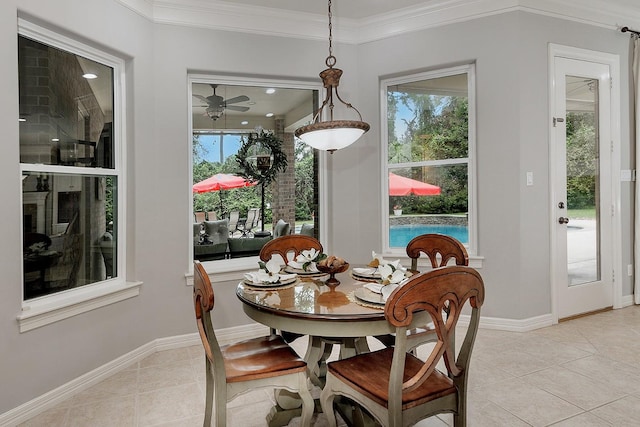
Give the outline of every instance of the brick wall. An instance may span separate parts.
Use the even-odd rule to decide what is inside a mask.
[[[288,167],[284,172],[280,172],[275,181],[271,184],[272,188],[273,199],[272,203],[273,225],[280,219],[282,219],[291,225],[291,230],[295,230],[295,179],[294,134],[284,132],[284,120],[279,118],[275,120],[275,134],[282,142],[282,149],[286,155],[288,160]]]

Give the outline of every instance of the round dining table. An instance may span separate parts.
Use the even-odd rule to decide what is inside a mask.
[[[269,327],[274,331],[280,331],[285,337],[304,335],[308,336],[308,346],[304,358],[307,363],[310,380],[319,387],[323,387],[326,370],[326,359],[330,356],[333,345],[340,345],[339,358],[345,358],[369,351],[366,336],[388,335],[396,330],[384,318],[384,305],[359,301],[353,294],[368,282],[354,278],[349,271],[335,276],[341,282],[336,286],[327,286],[326,281],[330,275],[299,275],[295,282],[288,285],[272,287],[258,287],[242,282],[237,286],[236,294],[242,303],[244,312],[253,320]],[[296,396],[284,390],[277,390],[275,398],[278,404],[267,418],[269,427],[286,425],[291,417],[299,415],[299,401]]]
[[[243,305],[243,310],[250,318],[275,330],[282,331],[292,334],[310,336],[307,352],[305,359],[310,367],[312,379],[315,383],[319,383],[317,376],[320,372],[327,344],[340,344],[340,357],[345,358],[368,350],[366,337],[393,333],[395,329],[386,321],[384,314],[384,305],[364,302],[359,302],[354,293],[365,285],[366,281],[356,280],[349,271],[336,275],[341,284],[329,287],[325,282],[329,275],[300,275],[294,283],[279,287],[258,287],[242,282],[238,285],[236,293]]]

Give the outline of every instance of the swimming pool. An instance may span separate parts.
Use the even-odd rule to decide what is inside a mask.
[[[429,233],[436,233],[448,235],[458,240],[464,244],[468,243],[468,227],[465,225],[438,225],[416,224],[412,224],[408,225],[395,225],[390,227],[389,238],[391,247],[405,247],[411,239],[419,235]]]

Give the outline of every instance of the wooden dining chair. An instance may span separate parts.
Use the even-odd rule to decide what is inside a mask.
[[[318,250],[321,254],[323,251],[323,246],[316,238],[309,236],[297,234],[289,234],[274,239],[266,243],[262,248],[259,255],[261,260],[265,262],[269,261],[275,253],[280,256],[285,264],[299,255],[303,250],[314,249]],[[293,258],[289,256],[291,254]]]
[[[466,426],[467,396],[467,385],[470,359],[479,323],[480,309],[484,300],[484,284],[477,270],[464,266],[448,266],[413,276],[408,282],[394,291],[385,305],[385,316],[390,325],[395,328],[395,346],[328,363],[326,382],[320,397],[322,409],[327,416],[330,427],[337,426],[333,406],[335,396],[344,396],[358,403],[365,409],[383,426],[410,426],[422,419],[441,413],[449,412],[454,414],[454,426]],[[423,360],[408,352],[412,337],[405,332],[419,320],[434,323],[437,339],[428,357]],[[470,322],[458,353],[454,331],[463,308],[467,303],[471,308]],[[443,373],[436,366],[442,360],[446,369]],[[443,311],[446,303],[450,310],[448,317]]]
[[[432,268],[442,267],[448,264],[451,259],[455,259],[455,265],[468,265],[469,259],[466,249],[463,244],[456,239],[446,235],[440,234],[433,233],[420,235],[412,239],[407,245],[406,252],[411,261],[411,271],[415,273],[418,272],[418,259],[423,252],[429,258]]]
[[[315,249],[322,253],[323,251],[323,246],[316,238],[309,236],[297,234],[289,234],[274,239],[266,243],[262,248],[259,255],[260,259],[265,262],[269,261],[275,254],[281,257],[285,265],[291,260],[296,258],[303,250]],[[324,337],[309,336],[308,351],[312,351],[316,350],[323,356],[319,357],[321,366],[309,366],[312,382],[319,384],[317,378],[325,372],[324,362],[331,353],[333,345],[343,344],[340,340],[323,338]],[[303,335],[282,330],[279,332],[286,342],[291,342]],[[276,330],[272,330],[272,334],[278,333]]]
[[[418,266],[418,259],[423,252],[429,259],[432,268],[442,267],[448,265],[453,258],[455,265],[464,266],[468,266],[469,258],[466,249],[463,244],[456,239],[446,235],[433,233],[416,236],[408,243],[406,248],[406,252],[411,261],[410,271],[415,274],[419,273]],[[421,334],[423,338],[423,342],[428,342],[434,337],[433,328],[424,328],[420,327],[409,330],[407,333],[417,338]],[[392,346],[395,339],[393,335],[385,335],[374,337],[387,346]],[[415,354],[415,347],[410,350]],[[414,340],[415,345],[418,346],[418,341]]]
[[[214,306],[214,294],[208,274],[199,261],[194,261],[194,301],[196,321],[205,352],[206,370],[206,401],[204,426],[226,426],[226,403],[242,393],[261,387],[272,387],[298,393],[303,401],[301,425],[306,427],[310,425],[314,409],[314,402],[309,390],[306,364],[280,336],[274,335],[256,338],[224,346],[219,346],[211,317],[211,312]]]

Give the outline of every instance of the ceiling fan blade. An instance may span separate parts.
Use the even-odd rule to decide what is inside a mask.
[[[251,108],[243,106],[228,105],[223,108],[225,108],[229,110],[245,112],[249,110]]]
[[[193,96],[198,99],[202,101],[203,102],[208,103],[207,99],[203,96],[202,95],[198,95],[194,94]]]
[[[226,105],[232,104],[235,103],[249,101],[249,97],[245,96],[246,95],[241,95],[224,101]]]

